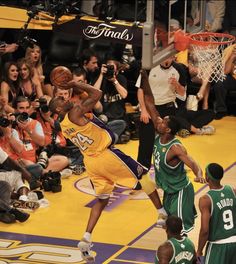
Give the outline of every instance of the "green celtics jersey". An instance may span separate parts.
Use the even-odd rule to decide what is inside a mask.
[[[186,174],[186,170],[184,168],[184,163],[181,161],[175,166],[174,167],[167,164],[166,159],[169,150],[173,145],[182,143],[179,140],[175,138],[169,142],[165,144],[160,143],[160,138],[158,135],[155,140],[153,153],[155,172],[155,176],[156,184],[162,188],[166,193],[174,193],[179,191],[185,187],[188,184],[189,180]]]
[[[191,240],[186,237],[185,237],[180,240],[179,240],[175,238],[171,238],[166,242],[169,242],[171,245],[173,249],[173,255],[169,263],[170,264],[188,264],[192,263],[195,258],[195,250],[194,245]],[[157,255],[156,253],[156,255],[155,264],[158,264],[159,262]]]
[[[234,192],[230,186],[226,185],[220,189],[213,189],[208,191],[207,194],[210,198],[211,202],[211,216],[209,226],[209,241],[214,241],[227,238],[236,235],[236,197]]]

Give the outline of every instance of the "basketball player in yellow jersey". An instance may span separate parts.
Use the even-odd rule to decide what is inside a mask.
[[[87,113],[90,112],[101,97],[102,92],[85,83],[79,83],[75,81],[71,81],[66,88],[68,89],[72,87],[76,93],[81,92],[85,92],[89,95],[83,99],[79,99],[74,103],[66,101],[62,98],[54,98],[50,103],[50,108],[53,113],[57,113],[61,119],[61,127],[63,135],[74,143],[80,149],[84,156],[84,161],[87,173],[93,184],[97,198],[96,204],[92,207],[85,234],[78,245],[81,252],[82,256],[86,261],[93,262],[94,258],[91,253],[91,234],[103,210],[108,203],[111,194],[115,184],[117,184],[134,189],[138,189],[142,188],[146,192],[157,209],[159,213],[158,225],[164,225],[167,214],[162,206],[157,192],[155,187],[155,183],[150,179],[146,168],[113,146],[114,140],[114,136],[110,130],[98,119],[91,114],[89,118]]]

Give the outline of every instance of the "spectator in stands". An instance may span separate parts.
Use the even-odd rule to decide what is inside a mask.
[[[12,112],[16,111],[15,110],[12,106],[13,103],[17,95],[18,91],[18,77],[19,73],[18,71],[18,67],[16,63],[16,62],[11,61],[13,62],[6,62],[4,66],[3,71],[1,86],[1,90],[0,92],[1,96],[4,101],[4,110],[9,113]]]
[[[188,67],[188,71],[187,76],[188,74],[187,85],[187,95],[189,94],[193,95],[192,94],[196,95],[196,99],[197,99],[199,103],[201,100],[202,104],[201,107],[205,110],[209,108],[208,105],[208,101],[210,90],[210,83],[201,79],[197,76],[198,74],[198,69],[196,65],[196,60],[194,52],[190,49],[191,50],[187,49],[187,50],[180,52],[176,55],[176,62],[181,63]]]
[[[98,68],[98,59],[96,53],[91,49],[84,49],[81,55],[80,61],[81,67],[85,70],[86,74],[86,79],[88,84],[94,84],[94,83],[96,79],[96,75]]]
[[[41,49],[38,45],[34,45],[33,48],[29,47],[26,50],[25,57],[26,61],[30,64],[33,70],[33,79],[35,83],[38,83],[39,82],[41,86],[41,90],[42,90],[44,95],[47,95],[51,97],[53,96],[53,92],[52,85],[49,83],[45,84],[45,77],[43,72],[42,57],[42,53]]]
[[[86,80],[87,75],[86,70],[83,68],[79,68],[81,67],[74,69],[72,73],[73,75],[73,80],[78,81],[76,82],[87,83],[87,78]],[[67,93],[71,93],[71,99],[74,101],[76,101],[78,96],[79,98],[84,95],[86,94],[84,92],[83,95],[81,93],[77,94],[76,95],[76,91],[69,89]],[[99,110],[101,106],[100,107],[100,103],[97,107],[98,107],[98,111],[101,111]],[[66,93],[65,90],[63,90],[65,94]],[[96,109],[96,106],[95,107]]]
[[[19,89],[18,96],[23,96],[28,97],[31,102],[35,100],[37,98],[39,98],[43,96],[42,88],[40,83],[39,80],[35,79],[33,79],[33,74],[34,74],[33,70],[30,65],[26,60],[25,58],[21,58],[17,63],[19,71]]]
[[[223,32],[231,34],[235,36],[236,36],[236,19],[234,10],[236,10],[236,1],[228,0],[226,0],[225,3],[225,13],[223,23]]]
[[[179,136],[185,137],[191,134],[202,135],[209,135],[214,134],[215,130],[213,126],[208,125],[214,118],[214,113],[212,110],[204,109],[187,109],[186,100],[187,99],[188,87],[189,82],[191,82],[191,77],[190,70],[191,72],[191,67],[186,67],[185,65],[181,64],[181,65],[184,71],[185,70],[187,78],[187,83],[186,96],[179,97],[177,93],[176,98],[177,96],[176,102],[178,107],[176,112],[176,116],[180,118],[180,120],[182,128],[178,133]],[[204,82],[205,85],[209,82]]]
[[[41,55],[41,49],[38,45],[34,45],[33,48],[29,47],[26,50],[25,57],[26,61],[30,64],[33,69],[33,73],[34,71],[33,77],[36,82],[39,81],[40,81],[41,84],[44,80],[45,76],[43,75],[43,71]]]
[[[225,0],[207,0],[206,3],[207,4],[206,7],[206,30],[210,31],[211,32],[218,32],[222,30],[222,25],[225,13]]]
[[[224,71],[226,75],[226,79],[222,80],[224,81],[219,81],[213,85],[213,89],[215,97],[215,113],[216,111],[215,119],[220,119],[227,115],[227,109],[226,98],[229,92],[232,91],[236,91],[236,44],[233,44],[224,50],[224,54],[223,57],[225,68],[224,66]]]
[[[55,87],[54,90],[54,97],[62,97],[66,100],[70,100],[71,98],[71,92],[68,88],[67,90],[62,88],[63,87]],[[72,96],[73,98],[73,95]]]

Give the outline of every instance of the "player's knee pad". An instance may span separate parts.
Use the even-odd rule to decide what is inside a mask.
[[[143,175],[141,180],[138,181],[140,182],[143,189],[147,195],[149,195],[154,192],[156,188],[156,184],[152,181],[149,175],[150,174],[147,174]]]

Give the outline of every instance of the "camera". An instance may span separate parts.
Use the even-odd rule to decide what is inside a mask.
[[[114,69],[114,65],[106,65],[107,71],[104,76],[108,79],[110,79],[114,77],[114,73],[115,73]]]
[[[26,49],[27,47],[34,48],[34,45],[38,44],[36,43],[38,42],[34,39],[29,37],[29,36],[25,36],[21,38],[20,38],[17,43],[23,48]]]
[[[0,41],[0,48],[5,48],[7,44],[5,43],[7,42]]]
[[[46,191],[52,191],[53,193],[60,192],[61,192],[62,188],[61,181],[61,176],[59,172],[55,172],[49,171],[49,172],[44,174],[42,177],[42,186],[45,192]]]
[[[23,122],[27,121],[29,117],[28,113],[24,112],[20,113],[12,113],[14,114],[11,114],[15,116],[15,120],[18,122]]]
[[[44,113],[50,112],[49,111],[49,107],[47,101],[47,99],[42,97],[38,99],[39,104],[40,104],[38,109],[42,111]]]
[[[8,119],[2,116],[0,118],[0,126],[3,127],[8,127],[11,123],[12,122]]]

